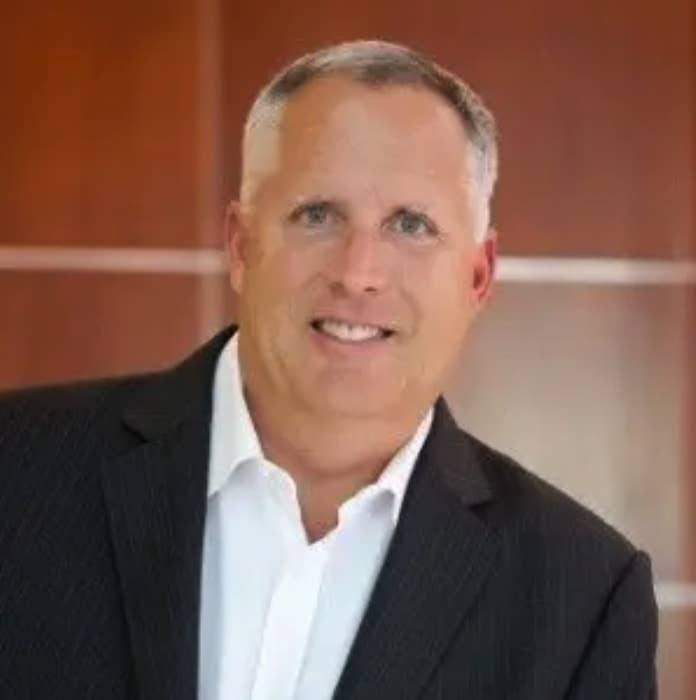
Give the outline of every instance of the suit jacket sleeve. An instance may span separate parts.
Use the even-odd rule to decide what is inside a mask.
[[[597,700],[601,698],[616,700],[657,700],[655,661],[657,638],[657,610],[652,583],[650,559],[645,553],[637,551],[619,575],[575,673],[568,695],[568,700]]]

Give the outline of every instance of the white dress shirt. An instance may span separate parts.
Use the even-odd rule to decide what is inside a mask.
[[[323,700],[332,697],[396,525],[409,478],[432,421],[432,408],[408,443],[403,446],[386,467],[377,481],[359,491],[339,508],[337,527],[323,538],[310,544],[303,526],[294,482],[287,472],[265,459],[244,399],[235,334],[219,357],[214,381],[207,508],[204,541],[201,602],[199,700]]]

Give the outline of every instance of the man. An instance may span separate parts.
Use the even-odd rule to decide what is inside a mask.
[[[476,95],[454,76],[408,49],[380,42],[354,42],[304,57],[278,75],[258,96],[245,126],[241,198],[228,208],[227,231],[230,280],[238,300],[238,328],[224,331],[177,368],[151,375],[14,393],[0,401],[0,568],[0,697],[5,698],[193,699],[460,698],[471,700],[640,699],[655,698],[656,613],[648,558],[599,519],[510,460],[458,429],[440,397],[471,323],[489,297],[496,260],[496,239],[489,226],[489,204],[498,167],[493,119]]]

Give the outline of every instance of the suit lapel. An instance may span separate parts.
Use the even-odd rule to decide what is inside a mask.
[[[146,380],[136,399],[124,412],[124,425],[142,441],[124,455],[103,465],[102,481],[130,636],[135,671],[141,696],[153,700],[195,700],[198,670],[198,641],[202,548],[207,496],[208,449],[212,383],[216,359],[230,334],[229,330],[220,335],[179,367]]]
[[[197,692],[201,565],[206,506],[209,435],[212,383],[216,360],[232,331],[227,329],[176,369],[147,380],[124,416],[125,427],[141,441],[122,456],[103,465],[102,480],[140,694],[149,700],[195,700]],[[466,436],[458,430],[443,401],[437,404],[433,426],[411,480],[399,524],[335,694],[337,700],[383,697],[405,700],[417,697],[494,566],[499,545],[495,533],[477,517],[474,507],[491,499],[489,487]]]
[[[498,537],[476,514],[472,507],[490,500],[490,490],[467,437],[458,430],[441,399],[437,406],[433,428],[413,475],[398,527],[334,696],[335,700],[356,700],[380,697],[407,700],[418,696],[461,623],[466,612],[493,569],[499,548]]]

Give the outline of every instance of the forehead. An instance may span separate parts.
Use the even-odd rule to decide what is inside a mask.
[[[343,76],[332,76],[313,80],[291,97],[284,107],[277,129],[264,149],[269,160],[266,174],[282,178],[287,175],[297,185],[308,186],[318,179],[325,185],[338,178],[344,184],[350,179],[367,184],[374,177],[382,184],[422,180],[434,184],[450,183],[459,187],[469,182],[473,168],[471,147],[461,117],[443,98],[422,87],[406,85],[369,86]]]

